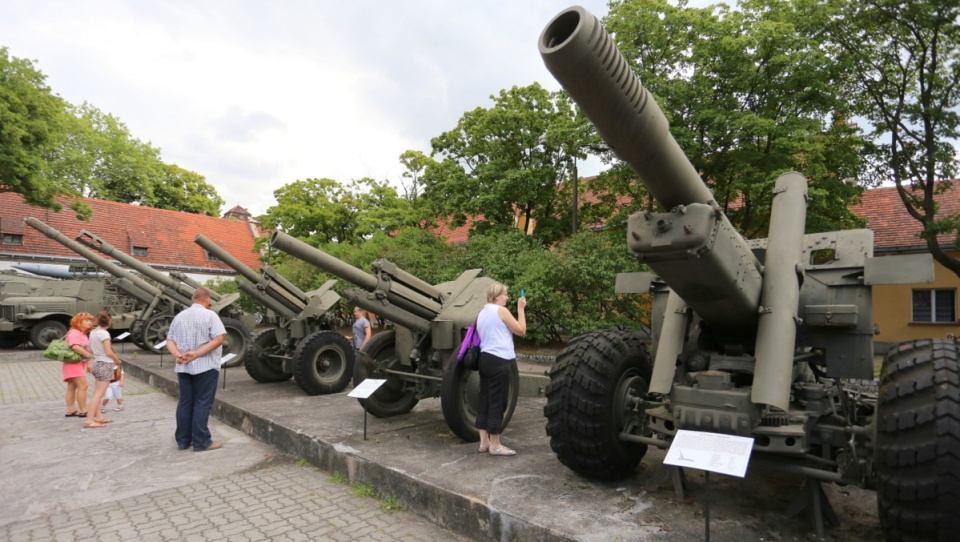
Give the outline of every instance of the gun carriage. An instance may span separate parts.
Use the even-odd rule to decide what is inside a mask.
[[[540,35],[539,50],[547,67],[593,123],[603,139],[635,172],[665,212],[637,212],[627,222],[627,247],[634,256],[657,274],[637,273],[617,276],[618,292],[653,292],[653,361],[639,335],[613,330],[595,331],[573,338],[552,367],[544,412],[552,448],[562,464],[584,475],[613,480],[631,474],[650,446],[667,447],[680,429],[753,437],[753,458],[805,477],[813,484],[828,481],[877,489],[881,520],[892,539],[947,539],[956,530],[960,483],[955,474],[960,464],[960,418],[955,414],[958,391],[958,342],[930,340],[902,344],[886,354],[877,394],[871,390],[874,368],[871,286],[931,282],[934,269],[929,255],[873,258],[873,235],[869,229],[805,234],[807,180],[799,173],[784,173],[775,182],[768,238],[747,241],[737,233],[669,131],[667,119],[595,16],[580,7],[571,7],[551,20]]]
[[[291,283],[268,265],[264,265],[258,274],[210,239],[200,234],[195,238],[195,242],[241,275],[235,279],[239,289],[268,308],[268,323],[271,327],[259,330],[254,333],[243,363],[249,375],[260,383],[286,381],[292,376],[300,388],[310,395],[336,393],[342,391],[349,383],[353,373],[354,351],[349,341],[336,331],[336,319],[330,311],[340,301],[340,296],[332,290],[336,280],[328,281],[316,290],[306,293]]]

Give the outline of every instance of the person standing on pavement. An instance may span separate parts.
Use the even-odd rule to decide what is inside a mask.
[[[355,351],[359,351],[368,342],[372,335],[371,325],[364,310],[359,307],[354,307],[354,313],[355,321],[352,326],[352,343]]]
[[[185,450],[193,445],[194,451],[214,450],[223,446],[221,442],[213,441],[208,425],[209,414],[214,401],[221,363],[222,346],[226,335],[226,330],[218,315],[210,309],[210,290],[199,286],[193,293],[191,306],[175,316],[168,331],[166,347],[176,359],[175,371],[178,377],[179,397],[177,406],[175,439],[179,450]]]
[[[516,363],[513,335],[524,336],[526,332],[525,311],[526,301],[525,297],[520,297],[517,303],[517,318],[505,307],[508,300],[508,287],[499,283],[490,284],[487,293],[487,303],[478,314],[476,328],[481,340],[479,364],[480,382],[476,423],[480,436],[479,452],[497,456],[515,456],[515,451],[501,444],[500,439],[503,417],[508,400],[511,365]]]
[[[121,365],[121,361],[113,349],[111,343],[111,338],[108,330],[112,322],[112,318],[108,311],[100,311],[96,317],[96,326],[90,333],[90,349],[93,354],[93,361],[88,369],[95,378],[95,388],[91,403],[94,408],[84,427],[89,428],[100,428],[113,421],[104,417],[100,405],[108,387],[113,378],[116,368]]]
[[[67,387],[65,396],[66,408],[65,417],[87,417],[87,401],[88,383],[86,373],[86,366],[88,361],[92,361],[93,355],[89,350],[90,341],[88,336],[94,325],[94,317],[89,313],[83,312],[75,315],[70,322],[70,329],[66,334],[65,339],[72,350],[84,358],[79,362],[62,362],[63,381],[67,383]]]

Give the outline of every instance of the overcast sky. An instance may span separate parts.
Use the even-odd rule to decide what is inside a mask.
[[[466,110],[493,105],[489,97],[503,89],[539,82],[551,91],[559,88],[538,57],[537,40],[545,24],[560,11],[577,3],[602,18],[608,11],[605,0],[376,1],[372,0],[331,1],[177,0],[149,1],[95,0],[3,0],[0,4],[0,43],[15,57],[32,59],[54,92],[73,104],[89,103],[125,122],[133,136],[160,149],[163,160],[203,175],[225,200],[223,212],[238,204],[258,215],[274,204],[273,190],[299,179],[328,177],[344,183],[367,176],[400,186],[399,154],[411,148],[429,154],[431,138],[453,128]],[[597,165],[581,165],[581,174],[596,174]]]

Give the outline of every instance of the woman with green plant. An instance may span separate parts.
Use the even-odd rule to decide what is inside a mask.
[[[87,417],[87,397],[88,383],[86,373],[86,362],[92,359],[93,355],[89,350],[89,334],[93,326],[93,316],[89,313],[83,312],[75,315],[70,322],[70,329],[64,338],[72,350],[84,358],[78,362],[62,362],[63,381],[67,383],[65,398],[66,406],[65,417]]]

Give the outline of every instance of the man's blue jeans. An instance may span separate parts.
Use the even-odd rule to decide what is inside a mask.
[[[209,414],[214,401],[219,375],[219,371],[212,369],[196,375],[184,373],[177,373],[179,385],[179,397],[176,414],[177,425],[175,435],[178,447],[182,449],[192,444],[195,449],[204,449],[213,443],[208,425]]]

